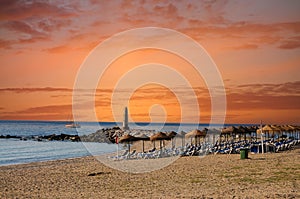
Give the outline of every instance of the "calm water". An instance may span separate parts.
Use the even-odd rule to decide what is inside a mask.
[[[63,141],[45,141],[39,142],[30,140],[26,141],[22,141],[17,139],[0,139],[0,165],[5,165],[27,163],[32,162],[52,160],[71,158],[87,156],[91,154],[101,154],[116,151],[116,146],[112,144],[98,143],[87,143]],[[115,123],[100,123],[100,125],[95,122],[80,122],[81,127],[78,130],[70,128],[65,128],[66,122],[40,121],[0,121],[0,135],[32,136],[39,136],[55,134],[69,134],[76,135],[74,134],[82,135],[96,132],[100,128],[110,128],[117,125]],[[153,124],[139,123],[136,128],[145,128],[153,130],[172,131],[179,131],[179,124],[165,124],[165,125],[157,123]],[[195,124],[185,124],[180,127],[180,130],[189,131],[195,128]],[[197,128],[202,129],[208,126],[207,124],[202,124]]]

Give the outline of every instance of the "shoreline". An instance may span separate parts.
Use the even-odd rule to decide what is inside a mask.
[[[221,155],[211,155],[200,158],[196,156],[188,157],[181,157],[169,165],[159,170],[151,172],[135,174],[118,171],[104,165],[91,156],[84,157],[6,166],[1,166],[0,179],[0,198],[24,198],[28,197],[33,198],[176,198],[231,198],[235,197],[240,198],[299,198],[300,195],[297,190],[300,190],[300,148],[294,150],[277,153],[259,154],[249,154],[250,159],[240,160],[239,154]]]

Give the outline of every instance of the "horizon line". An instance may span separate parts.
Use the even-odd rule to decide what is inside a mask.
[[[175,124],[197,124],[202,124],[219,125],[256,125],[260,125],[260,122],[256,123],[231,123],[217,124],[203,123],[183,122],[185,123],[175,122],[151,122],[140,121],[136,122],[129,122],[129,124]],[[34,122],[71,122],[67,120],[27,120],[9,119],[11,120],[0,119],[0,121],[13,121]],[[113,123],[118,124],[118,123],[122,124],[122,121],[118,122],[114,121],[75,121],[77,122],[94,123]],[[286,123],[284,124],[290,125],[294,125],[298,126],[299,124],[290,123]],[[271,123],[262,123],[264,125],[269,124]],[[282,125],[281,123],[280,125]]]

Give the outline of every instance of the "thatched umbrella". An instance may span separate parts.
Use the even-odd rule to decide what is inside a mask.
[[[162,149],[162,140],[167,140],[170,138],[164,133],[161,132],[157,133],[153,135],[150,137],[150,141],[154,141],[155,142],[157,140],[161,141],[160,142],[160,149]]]
[[[293,135],[295,139],[296,138],[299,139],[299,132],[300,128],[299,126],[291,125],[285,125],[284,128],[285,128],[285,132],[289,132],[288,133]]]
[[[207,136],[208,134],[208,130],[210,129],[207,128],[205,128],[201,131],[205,133],[205,141],[206,143],[209,139],[209,136]]]
[[[262,128],[262,132],[264,133],[268,133],[267,134],[268,139],[269,137],[270,132],[272,132],[274,135],[274,131],[278,131],[278,128],[275,128],[270,125],[266,125]],[[259,129],[258,128],[257,133],[261,133],[261,129]]]
[[[144,154],[144,141],[150,140],[150,137],[146,136],[148,135],[143,134],[141,135],[139,135],[135,136],[137,140],[142,140],[142,151]]]
[[[186,132],[182,131],[181,132],[177,134],[177,136],[182,138],[182,147],[184,147],[185,143],[185,138]]]
[[[212,134],[212,144],[215,144],[216,140],[215,137],[216,139],[216,135],[218,137],[221,133],[221,131],[214,128],[212,129],[207,129],[207,135],[211,136]]]
[[[125,135],[123,135],[119,140],[120,143],[127,142],[128,146],[128,151],[130,155],[130,142],[138,140],[137,139],[137,138],[131,135],[127,134]]]
[[[168,133],[167,132],[167,137],[168,135],[169,139],[171,139],[172,145],[172,149],[174,146],[174,138],[176,137],[177,133],[173,131],[172,131]]]
[[[254,134],[255,132],[255,137],[257,141],[257,132],[256,132],[258,128],[257,126],[249,126],[247,127],[246,127],[248,132],[249,132],[251,136],[253,132]]]
[[[282,127],[275,125],[271,125],[271,126],[273,129],[272,133],[272,137],[275,137],[275,133],[277,133],[278,137],[279,140],[280,134],[283,136],[283,129],[280,128]]]
[[[185,135],[185,137],[190,138],[191,138],[191,142],[192,142],[192,138],[195,138],[195,144],[197,147],[197,138],[204,137],[206,136],[206,133],[197,129],[195,129]]]
[[[244,140],[246,140],[246,134],[248,133],[248,129],[247,128],[242,126],[238,126],[237,130],[238,129],[239,136],[239,140],[243,134],[244,136]]]
[[[232,126],[229,127],[223,128],[221,132],[221,134],[225,135],[226,138],[227,136],[227,142],[228,140],[228,135],[231,135],[232,138],[234,133],[235,135],[240,132],[239,131],[236,127]]]
[[[297,135],[296,137],[299,139],[299,130],[300,130],[298,126],[290,125],[287,126],[290,128],[290,132],[291,132]]]

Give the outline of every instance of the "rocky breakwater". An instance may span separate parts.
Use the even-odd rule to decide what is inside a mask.
[[[60,135],[52,134],[53,135],[46,136],[42,136],[42,139],[46,139],[50,141],[71,141],[76,142],[81,141],[80,137],[77,135],[61,134]]]
[[[118,136],[122,136],[124,133],[125,132],[118,127],[114,127],[112,128],[102,129],[97,131],[94,133],[88,135],[84,135],[80,136],[81,141],[86,142],[93,142],[110,143],[115,143],[116,138],[117,134]]]
[[[80,141],[80,137],[78,135],[60,134],[58,135],[54,134],[50,134],[52,135],[38,136],[20,136],[4,135],[0,135],[0,139],[19,139],[25,141],[29,140],[40,141],[69,141],[76,142]]]
[[[99,130],[94,133],[89,134],[80,136],[76,135],[62,134],[55,134],[40,136],[20,136],[4,135],[0,135],[0,139],[19,139],[24,141],[28,140],[41,141],[69,141],[76,142],[80,141],[85,142],[92,142],[111,143],[115,143],[116,138],[117,134],[120,138],[124,133],[125,132],[118,127],[114,127],[112,128],[108,128]]]

